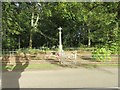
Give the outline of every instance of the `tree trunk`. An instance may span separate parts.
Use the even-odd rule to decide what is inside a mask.
[[[32,30],[31,28],[30,32],[29,43],[29,48],[32,48],[32,31],[34,24],[33,26],[34,20],[34,12],[32,12],[31,23]]]
[[[18,47],[20,50],[20,37],[19,35]]]
[[[29,48],[32,48],[32,32],[30,32],[30,36],[29,43]]]
[[[92,46],[91,45],[91,40],[90,33],[90,29],[88,29],[88,47]]]
[[[34,12],[32,12],[31,23],[32,30],[31,28],[30,32],[30,36],[29,43],[29,48],[32,48],[32,34],[35,29],[37,26],[37,25],[39,18],[39,14],[37,14],[37,17],[35,22],[34,24],[34,19],[35,15],[34,17]]]

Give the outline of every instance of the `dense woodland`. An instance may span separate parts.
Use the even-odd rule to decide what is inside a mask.
[[[116,2],[38,2],[40,3],[34,2],[17,2],[19,3],[11,2],[4,3],[6,2],[2,3],[2,20],[3,36],[2,40],[3,44],[3,49],[8,49],[29,48],[37,48],[42,47],[42,46],[51,48],[51,47],[55,46],[57,47],[59,43],[58,44],[59,38],[58,28],[62,26],[62,38],[63,46],[64,48],[69,47],[80,47],[84,46],[91,47],[96,47],[105,46],[109,47],[114,46],[115,48],[118,44],[119,40],[119,28],[118,30],[120,19],[119,15],[120,9],[120,3]]]

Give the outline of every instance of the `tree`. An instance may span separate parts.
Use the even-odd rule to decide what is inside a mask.
[[[17,3],[11,2],[13,3],[3,3],[3,15],[2,19],[3,25],[3,37],[4,35],[3,42],[3,48],[21,48],[30,47],[28,48],[45,46],[50,47],[59,45],[58,44],[58,27],[62,27],[63,28],[62,32],[63,46],[66,47],[80,47],[81,44],[91,46],[98,46],[99,44],[104,45],[114,45],[110,43],[115,43],[119,41],[118,34],[119,30],[118,29],[118,24],[119,20],[118,18],[119,6],[118,8],[119,3],[115,2],[114,3],[110,2],[94,2],[90,3],[74,2],[68,3],[70,2],[43,2],[39,3],[35,2],[21,2]]]

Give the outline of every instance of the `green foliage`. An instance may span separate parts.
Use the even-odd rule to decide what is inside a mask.
[[[62,33],[62,39],[64,47],[80,47],[80,44],[85,45],[95,46],[99,44],[103,47],[105,45],[111,40],[114,44],[118,39],[119,41],[118,34],[119,31],[118,26],[118,20],[119,22],[118,15],[119,10],[118,6],[119,4],[115,2],[114,3],[106,2],[107,3],[99,2],[90,3],[78,2],[70,2],[72,3],[66,2],[40,2],[38,6],[36,2],[30,2],[32,3],[26,2],[18,2],[19,6],[15,6],[15,2],[11,2],[7,3],[7,2],[2,4],[3,8],[2,13],[2,18],[3,38],[3,48],[12,48],[17,49],[20,44],[20,48],[28,48],[30,44],[30,40],[31,42],[32,40],[31,44],[33,48],[35,47],[39,47],[43,46],[51,48],[53,45],[57,46],[58,44],[58,35],[59,37],[58,28],[61,26],[63,28]],[[34,28],[31,25],[32,12],[34,12],[34,16],[33,20],[35,24],[35,22],[37,17],[37,14],[39,14],[39,20]],[[116,49],[117,49],[116,45],[112,45],[108,48],[114,53],[116,53]]]
[[[51,49],[47,47],[45,47],[40,48],[44,51],[49,51]]]
[[[108,44],[108,47],[112,54],[118,54],[118,49],[119,47],[117,43],[110,43],[112,44]]]
[[[87,48],[87,45],[81,44],[80,43],[80,48]]]
[[[35,49],[27,48],[25,49],[18,49],[17,53],[23,53],[21,52],[25,53],[34,54],[41,52],[40,51],[39,49]]]
[[[109,60],[111,60],[111,56],[110,58],[111,53],[109,49],[108,51],[106,48],[100,48],[96,49],[96,50],[92,52],[92,56],[93,60],[100,61],[104,61],[102,62]]]
[[[29,48],[25,50],[27,52],[31,54],[36,54],[40,51],[37,49],[29,49]]]

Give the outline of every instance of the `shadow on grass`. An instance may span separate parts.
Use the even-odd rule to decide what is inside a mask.
[[[59,60],[51,59],[46,59],[46,62],[50,62],[48,63],[52,64],[65,68],[77,68],[82,67],[91,69],[89,68],[97,68],[97,65],[95,64],[83,63],[79,62],[75,63],[71,61],[72,62],[65,62],[67,61],[60,62]]]
[[[45,60],[51,64],[54,64],[64,68],[78,68],[82,67],[88,69],[95,69],[99,71],[105,72],[109,74],[112,74],[112,72],[106,68],[110,68],[106,66],[110,66],[112,65],[102,63],[100,62],[95,62],[91,59],[93,58],[88,57],[84,56],[86,57],[81,57],[82,60],[87,60],[87,62],[81,61],[80,63],[80,61],[75,64],[74,63],[70,64],[64,64],[59,61],[60,60],[51,59],[47,59]],[[94,63],[91,63],[92,62]],[[99,63],[100,63],[100,64],[99,65]],[[104,69],[104,67],[105,67],[105,68]]]
[[[87,69],[96,68],[99,67],[95,64],[91,64],[87,63],[89,64],[85,63],[84,63],[77,64],[78,67],[89,68]]]
[[[70,64],[62,64],[64,63],[59,60],[55,59],[46,59],[46,63],[47,61],[48,63],[56,65],[60,67],[67,68],[73,68],[74,67],[75,69],[75,66]]]
[[[81,56],[81,59],[86,60],[92,61],[92,58],[89,56]]]

